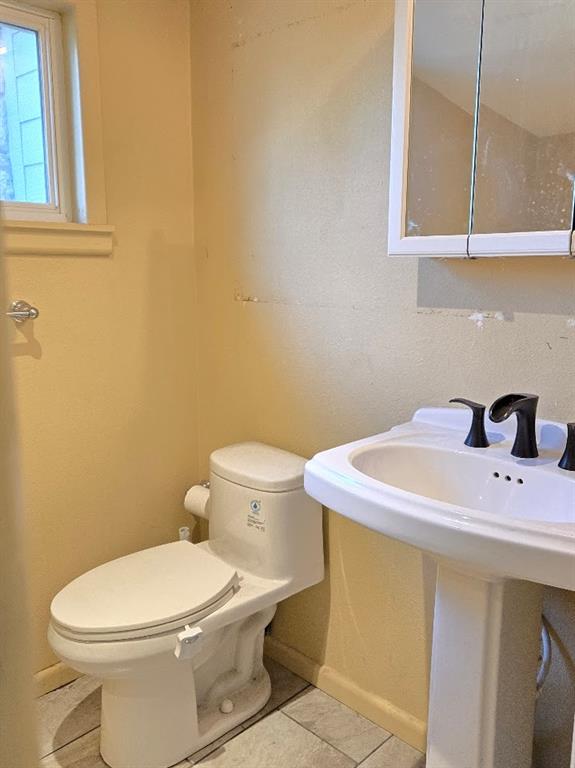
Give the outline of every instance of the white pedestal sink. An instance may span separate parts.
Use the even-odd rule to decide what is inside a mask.
[[[565,426],[541,420],[536,423],[540,455],[537,459],[520,460],[509,455],[515,432],[515,419],[487,430],[492,445],[481,450],[463,445],[471,414],[456,408],[431,408],[418,410],[411,421],[388,432],[319,453],[305,465],[305,491],[331,509],[374,530],[431,552],[438,562],[433,639],[427,755],[427,768],[530,768],[541,618],[541,584],[575,590],[575,474],[556,467],[567,437]]]

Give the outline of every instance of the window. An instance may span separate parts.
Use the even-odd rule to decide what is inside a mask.
[[[109,256],[113,252],[114,226],[107,223],[100,82],[97,0],[30,0],[34,8],[16,0],[0,0],[0,192],[4,253],[9,256]]]
[[[66,113],[60,18],[57,13],[0,2],[0,194],[6,218],[39,221],[69,221],[68,148],[66,138]]]

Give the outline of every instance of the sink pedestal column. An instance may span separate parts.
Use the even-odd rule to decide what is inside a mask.
[[[529,582],[505,580],[472,575],[441,561],[438,568],[433,637],[427,756],[426,768],[531,768],[531,759],[541,618],[542,586]]]

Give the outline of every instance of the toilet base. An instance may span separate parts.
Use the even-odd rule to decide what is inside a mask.
[[[217,704],[207,709],[197,708],[192,666],[182,671],[182,665],[171,665],[174,673],[168,677],[165,670],[160,670],[151,678],[123,679],[105,681],[102,690],[102,725],[100,750],[103,760],[112,768],[169,768],[220,737],[259,711],[267,702],[271,694],[270,676],[262,665],[255,676],[246,686],[226,696],[233,704],[233,711],[224,715]],[[166,697],[166,685],[170,693]]]

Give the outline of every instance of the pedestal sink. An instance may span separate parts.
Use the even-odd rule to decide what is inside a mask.
[[[306,464],[305,485],[307,493],[338,513],[372,529],[430,552],[438,561],[433,638],[426,768],[530,768],[541,619],[541,584],[575,590],[575,474],[556,467],[567,437],[564,425],[541,420],[536,423],[540,455],[537,459],[516,459],[510,455],[516,420],[488,427],[489,448],[469,448],[463,444],[469,425],[469,413],[456,408],[426,408],[418,410],[411,421],[383,433],[317,454]]]

